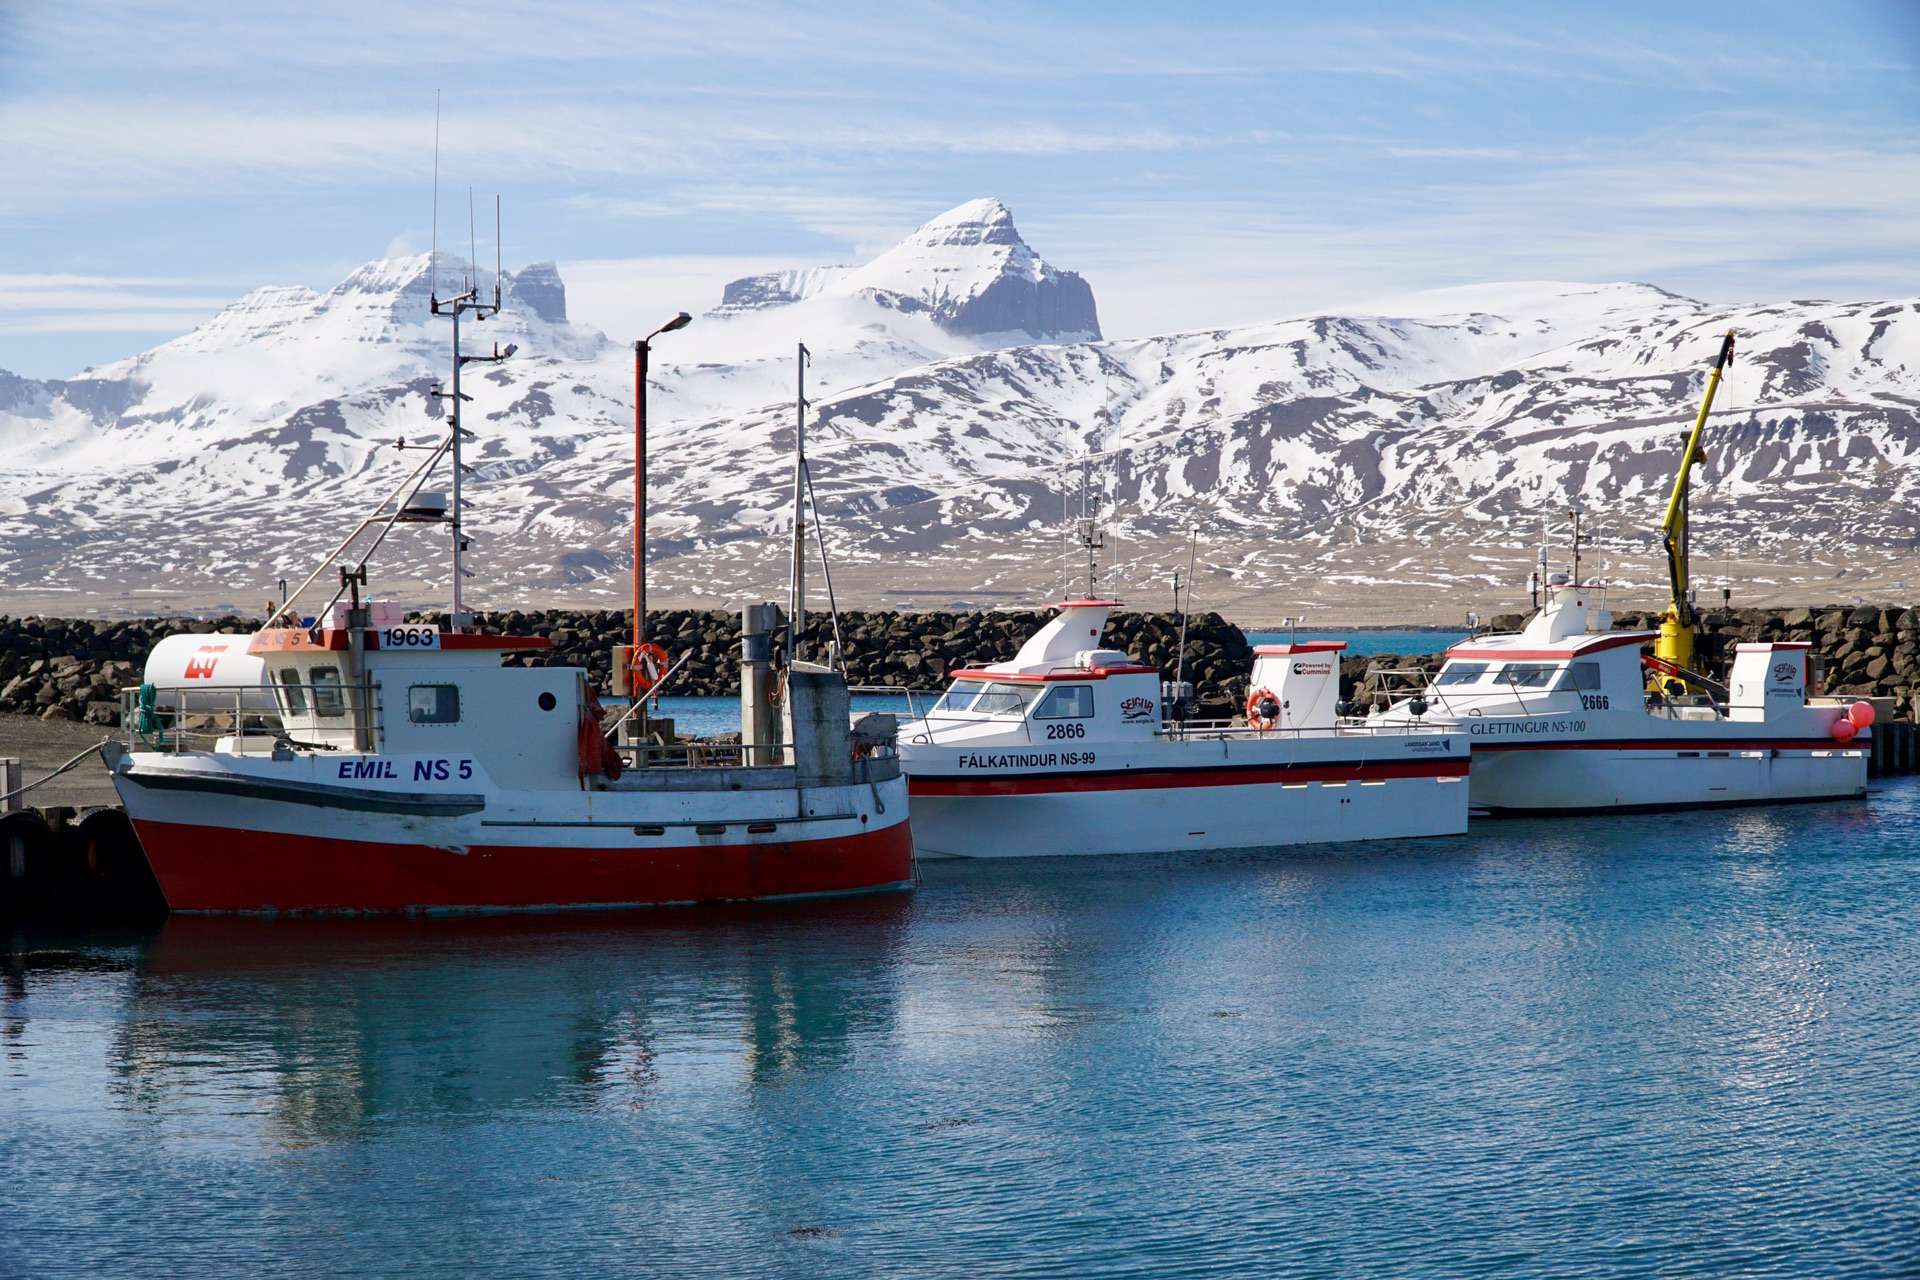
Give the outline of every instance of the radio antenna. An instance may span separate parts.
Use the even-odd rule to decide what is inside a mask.
[[[432,227],[430,245],[430,302],[437,302],[437,217],[438,173],[440,149],[441,91],[437,89],[434,146],[432,208]]]
[[[502,293],[501,208],[501,196],[496,192],[496,273],[494,285],[494,301],[496,310],[500,308]]]
[[[442,449],[450,468],[450,503],[442,520],[450,533],[452,560],[449,630],[456,633],[470,630],[474,620],[464,601],[464,559],[470,541],[465,519],[463,444],[475,434],[462,425],[464,403],[472,398],[462,392],[463,369],[474,363],[497,364],[513,356],[518,348],[509,342],[503,351],[496,341],[492,355],[466,354],[461,346],[461,321],[464,314],[475,321],[488,319],[499,311],[498,280],[493,302],[482,302],[477,284],[477,233],[473,187],[469,187],[470,260],[461,292],[444,301],[437,297],[437,221],[440,130],[440,93],[437,89],[434,176],[434,221],[431,271],[435,272],[429,314],[452,320],[450,395],[441,395],[451,406],[447,415],[448,439]],[[498,261],[498,206],[496,202],[496,256]]]

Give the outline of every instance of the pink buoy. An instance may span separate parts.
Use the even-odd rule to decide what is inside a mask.
[[[1842,718],[1833,722],[1830,729],[1830,734],[1835,741],[1842,743],[1850,742],[1858,733],[1858,727],[1850,719]]]
[[[1871,702],[1863,701],[1856,701],[1850,707],[1846,717],[1856,729],[1864,729],[1872,725],[1875,719],[1875,710]]]

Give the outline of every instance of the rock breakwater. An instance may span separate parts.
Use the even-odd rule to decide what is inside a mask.
[[[245,634],[257,628],[257,618],[145,619],[114,622],[0,615],[0,711],[109,725],[118,723],[118,688],[139,683],[148,650],[158,639],[179,632]],[[920,690],[939,689],[953,670],[1009,658],[1051,615],[1038,611],[1006,613],[854,611],[840,615],[849,683]],[[608,691],[612,648],[630,639],[630,614],[624,611],[555,611],[479,613],[475,624],[489,634],[542,636],[554,642],[552,650],[510,659],[536,665],[584,667],[602,693]],[[666,610],[649,612],[649,636],[684,664],[667,693],[730,696],[738,691],[739,616],[719,611]],[[1214,613],[1190,619],[1185,670],[1210,713],[1223,715],[1243,697],[1251,650],[1241,630]],[[1179,621],[1171,614],[1117,613],[1102,642],[1172,673],[1179,641]],[[802,635],[804,651],[822,657],[833,634],[829,617],[813,615]],[[440,614],[409,615],[415,621],[440,622]]]
[[[179,617],[108,621],[0,615],[0,712],[112,725],[118,722],[118,689],[138,683],[148,651],[159,638],[175,633],[246,634],[258,627],[258,619],[230,616],[208,620]],[[1920,608],[1877,605],[1711,610],[1703,615],[1702,647],[1711,652],[1742,641],[1789,640],[1810,642],[1830,693],[1893,698],[1902,718],[1912,718],[1920,695]],[[853,684],[936,690],[955,669],[1006,659],[1049,617],[1040,611],[982,613],[853,611],[840,616],[849,679]],[[611,647],[627,640],[630,623],[625,612],[556,610],[478,615],[480,628],[498,634],[546,636],[555,648],[523,659],[537,664],[583,666],[603,692],[608,686]],[[688,657],[669,693],[730,696],[737,690],[738,614],[713,611],[665,610],[649,613],[650,635],[675,657]],[[1241,630],[1216,614],[1196,615],[1190,625],[1186,669],[1208,716],[1231,714],[1245,698],[1250,648]],[[1170,614],[1115,613],[1102,643],[1171,673],[1178,642],[1178,620]],[[1351,698],[1371,667],[1434,670],[1439,655],[1381,656],[1342,660],[1343,695]],[[816,614],[803,635],[806,649],[820,656],[831,636],[830,621]],[[1621,611],[1614,616],[1617,629],[1650,629],[1657,626],[1657,614]],[[1527,616],[1517,613],[1492,619],[1494,630],[1516,630]]]
[[[1052,616],[1044,611],[949,612],[848,611],[841,614],[840,631],[849,683],[930,691],[943,687],[951,671],[1007,659]],[[738,691],[739,614],[703,611],[649,612],[649,635],[677,661],[684,653],[688,660],[668,690],[672,694],[731,695]],[[521,659],[532,664],[584,666],[604,692],[608,685],[612,647],[630,639],[629,612],[556,612],[477,615],[476,624],[490,633],[545,636],[554,642],[553,650]],[[1224,708],[1233,697],[1233,681],[1239,679],[1242,698],[1251,649],[1240,629],[1213,613],[1194,616],[1189,622],[1185,671],[1201,700]],[[1115,613],[1101,642],[1172,674],[1179,644],[1179,620],[1172,614]],[[802,634],[802,650],[817,660],[834,637],[830,618],[812,614]],[[421,620],[439,622],[439,615],[425,614]]]

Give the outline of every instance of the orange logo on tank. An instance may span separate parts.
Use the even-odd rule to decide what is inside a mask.
[[[184,677],[188,679],[212,677],[220,656],[226,652],[227,646],[204,646],[197,651],[196,655],[188,660],[185,666]]]

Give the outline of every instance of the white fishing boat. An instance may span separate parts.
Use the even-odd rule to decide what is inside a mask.
[[[1690,570],[1690,483],[1717,388],[1733,359],[1735,334],[1723,334],[1660,526],[1671,594],[1659,631],[1616,632],[1596,585],[1580,582],[1580,512],[1574,508],[1571,573],[1550,574],[1542,547],[1539,610],[1519,634],[1476,636],[1453,646],[1430,687],[1366,722],[1441,724],[1463,734],[1473,745],[1471,796],[1475,807],[1493,812],[1539,813],[1674,809],[1849,798],[1865,795],[1869,751],[1859,738],[1873,722],[1873,704],[1811,697],[1808,643],[1744,643],[1736,645],[1720,679],[1697,670],[1696,637],[1700,624]]]
[[[445,438],[244,646],[218,637],[157,653],[148,684],[126,695],[127,742],[108,754],[115,784],[171,910],[197,912],[374,912],[607,907],[797,896],[905,886],[912,874],[907,789],[890,742],[851,731],[847,688],[840,673],[797,661],[777,662],[772,643],[779,610],[760,604],[743,610],[741,743],[688,745],[628,731],[644,709],[661,651],[644,640],[643,482],[636,476],[636,642],[615,652],[615,666],[638,697],[623,726],[607,725],[584,669],[502,665],[508,654],[550,647],[545,639],[481,634],[463,605],[460,368],[477,358],[459,353],[459,314],[489,311],[472,289],[434,310],[454,317],[453,409]],[[411,625],[390,601],[361,602],[369,557],[398,525],[439,525],[451,533],[453,600],[447,627]],[[302,592],[338,559],[341,590],[309,620],[293,611]],[[421,488],[442,466],[452,478],[452,503]],[[645,395],[643,342],[635,394]]]
[[[1454,733],[1472,744],[1471,801],[1476,808],[1496,813],[1558,813],[1676,809],[1851,798],[1865,795],[1872,704],[1811,696],[1806,642],[1743,643],[1736,646],[1725,687],[1703,693],[1668,691],[1667,663],[1641,654],[1659,631],[1613,631],[1611,614],[1597,606],[1594,589],[1559,573],[1548,580],[1543,607],[1518,634],[1477,636],[1453,645],[1428,688],[1363,723],[1428,727]],[[1711,683],[1696,675],[1685,687]]]
[[[916,848],[922,857],[1013,857],[1266,847],[1320,842],[1461,834],[1467,827],[1467,742],[1457,731],[1416,723],[1337,723],[1340,641],[1266,645],[1255,650],[1247,717],[1224,723],[1170,719],[1160,671],[1099,645],[1112,601],[1078,600],[1065,603],[1010,661],[957,672],[940,701],[899,728],[900,753],[912,796]]]

